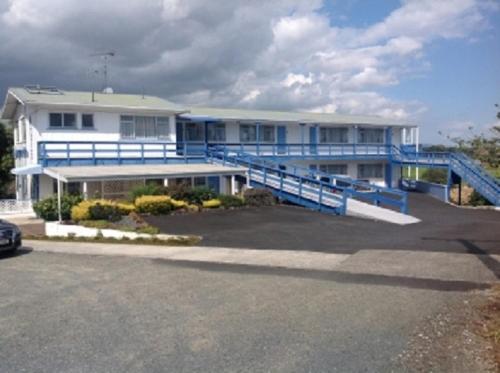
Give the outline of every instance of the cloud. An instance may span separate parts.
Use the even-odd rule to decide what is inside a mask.
[[[145,92],[162,96],[181,103],[293,110],[335,111],[345,113],[374,114],[398,118],[411,118],[425,110],[422,104],[412,101],[395,101],[376,91],[380,88],[399,84],[412,74],[425,72],[429,67],[425,54],[426,47],[436,39],[472,38],[488,26],[488,13],[499,9],[493,1],[465,0],[404,0],[399,7],[382,20],[364,28],[337,26],[322,9],[324,4],[319,0],[257,0],[250,2],[243,0],[222,1],[215,3],[202,0],[129,0],[124,4],[111,0],[0,0],[0,89],[5,90],[7,86],[34,83],[55,85],[70,89],[87,89],[100,86],[100,78],[93,72],[101,68],[102,61],[89,55],[97,51],[116,50],[116,55],[110,64],[110,81],[116,91]]]

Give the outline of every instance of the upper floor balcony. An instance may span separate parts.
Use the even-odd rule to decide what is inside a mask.
[[[332,144],[305,143],[295,144],[243,143],[216,143],[194,142],[160,142],[104,141],[100,142],[82,141],[46,141],[38,143],[38,155],[39,163],[43,166],[96,165],[144,164],[161,163],[192,163],[204,161],[208,150],[216,148],[265,157],[292,160],[348,160],[365,159],[383,160],[388,158],[392,150],[392,146],[388,144],[356,144],[352,143]]]

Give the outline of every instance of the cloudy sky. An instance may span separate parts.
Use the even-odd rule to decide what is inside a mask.
[[[471,126],[478,132],[495,123],[494,103],[500,103],[500,2],[496,0],[214,0],[0,0],[0,94],[4,95],[7,87],[38,83],[68,89],[100,88],[103,78],[94,72],[102,68],[101,59],[89,56],[98,51],[113,50],[117,52],[110,65],[110,85],[119,92],[156,94],[176,102],[187,104],[363,114],[371,114],[404,119],[421,125],[424,142],[443,142],[438,130],[454,136]]]

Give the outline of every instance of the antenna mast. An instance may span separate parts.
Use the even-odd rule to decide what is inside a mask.
[[[93,57],[102,57],[104,61],[103,66],[103,87],[101,88],[105,89],[108,88],[108,64],[110,57],[116,56],[114,51],[106,51],[104,52],[100,52],[91,54],[90,56]]]

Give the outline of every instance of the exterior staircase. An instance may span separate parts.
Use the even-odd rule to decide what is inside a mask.
[[[406,152],[397,147],[393,147],[392,161],[400,164],[430,168],[448,168],[451,177],[451,172],[459,176],[462,180],[466,182],[480,194],[495,206],[500,206],[500,181],[488,173],[471,158],[462,153],[448,153],[426,152]]]

